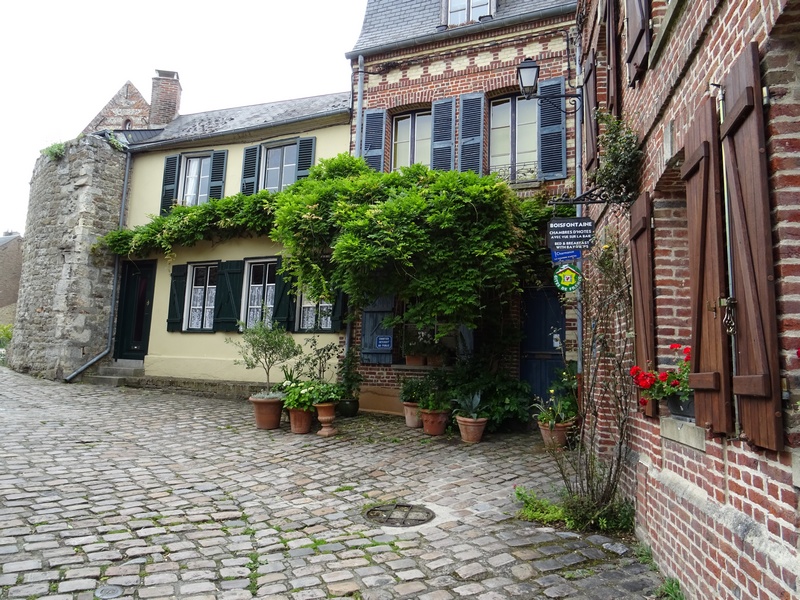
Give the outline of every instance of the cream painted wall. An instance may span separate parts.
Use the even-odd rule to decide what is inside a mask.
[[[217,380],[264,381],[264,370],[247,370],[242,366],[232,364],[238,356],[236,346],[225,342],[226,338],[238,339],[238,334],[230,332],[198,333],[168,332],[166,328],[171,278],[171,263],[160,257],[157,266],[148,354],[145,359],[145,373],[149,376],[167,376]],[[246,258],[269,257],[278,256],[281,247],[265,237],[261,238],[233,240],[214,245],[204,242],[192,248],[178,248],[172,264],[213,260],[240,260]],[[338,333],[319,334],[319,346],[339,341]],[[282,372],[279,366],[270,373],[270,378],[273,382],[282,380]],[[299,333],[293,336],[301,346],[311,334]]]
[[[192,148],[190,152],[201,152],[205,150],[228,150],[224,196],[234,195],[240,191],[242,164],[244,148],[261,143],[270,143],[295,139],[299,137],[316,137],[315,164],[322,158],[330,158],[349,151],[350,139],[350,124],[345,124],[303,131],[281,136],[233,144],[215,144],[211,142],[206,146]],[[151,216],[159,214],[165,156],[177,154],[180,150],[166,150],[135,154],[132,163],[129,188],[127,226],[132,227],[145,224],[150,221]]]

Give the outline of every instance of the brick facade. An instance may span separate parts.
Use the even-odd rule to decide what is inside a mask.
[[[800,43],[797,36],[800,2],[781,0],[761,2],[652,2],[653,39],[646,72],[632,88],[625,79],[626,29],[629,23],[625,0],[621,0],[620,36],[624,119],[637,131],[646,155],[642,189],[652,195],[654,244],[653,266],[657,368],[671,365],[670,342],[687,343],[692,333],[691,285],[698,275],[689,257],[689,237],[694,215],[687,212],[686,188],[680,177],[681,166],[691,157],[684,147],[689,129],[704,98],[720,98],[721,85],[750,42],[758,43],[761,83],[768,88],[769,102],[765,109],[771,219],[783,408],[784,450],[777,452],[753,446],[734,434],[714,435],[701,424],[673,419],[666,405],[659,406],[659,417],[635,416],[631,440],[634,459],[622,478],[625,494],[636,500],[638,537],[652,548],[654,558],[664,574],[678,579],[687,598],[700,600],[746,598],[783,600],[798,597],[798,543],[800,467],[800,359],[796,353],[800,345],[800,285],[798,277],[798,199],[800,195],[800,124]],[[608,63],[605,38],[605,2],[579,2],[579,15],[583,15],[583,52],[596,50],[603,66]],[[599,69],[598,104],[605,107],[606,94],[605,69]],[[594,210],[598,231],[607,225],[607,213]]]

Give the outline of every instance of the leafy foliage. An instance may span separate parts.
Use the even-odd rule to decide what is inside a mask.
[[[674,578],[667,578],[661,586],[656,590],[657,598],[660,598],[670,600],[684,600],[685,597],[681,589],[680,582]]]
[[[583,531],[589,530],[610,533],[628,533],[634,530],[634,506],[629,502],[614,502],[598,507],[588,502],[583,498],[565,493],[560,502],[556,503],[539,497],[536,493],[521,486],[515,486],[514,491],[516,499],[524,503],[518,514],[520,519],[551,525],[562,525],[568,528]]]
[[[250,327],[245,327],[244,323],[240,321],[239,326],[243,328],[241,338],[237,340],[226,338],[226,342],[236,346],[241,356],[241,360],[234,360],[235,364],[244,365],[246,369],[263,368],[265,372],[267,389],[270,389],[270,370],[275,366],[289,360],[302,353],[301,347],[296,343],[291,335],[275,323],[270,325],[261,320]]]
[[[637,134],[622,120],[609,113],[597,111],[597,119],[603,130],[598,139],[599,166],[589,175],[589,182],[603,188],[618,202],[628,204],[635,200],[639,189],[644,153],[640,148]]]
[[[60,160],[64,156],[66,151],[66,147],[64,142],[56,142],[45,148],[41,150],[41,154],[48,157],[52,160]]]

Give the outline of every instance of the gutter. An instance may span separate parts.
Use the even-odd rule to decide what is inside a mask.
[[[345,54],[346,59],[351,60],[360,56],[367,57],[398,50],[402,50],[440,41],[463,37],[472,33],[490,31],[522,23],[541,20],[575,13],[577,9],[577,2],[569,2],[556,7],[530,12],[508,18],[487,20],[466,26],[461,26],[439,32],[418,36],[413,38],[361,49],[356,49]]]
[[[231,135],[235,135],[268,129],[275,127],[294,124],[306,121],[328,117],[344,115],[351,116],[351,107],[346,107],[312,115],[306,115],[273,123],[257,125],[244,128],[221,132],[219,131],[195,135],[196,136],[174,138],[155,142],[138,144],[130,147],[132,152],[136,152],[152,150],[190,142],[199,141]]]
[[[115,255],[114,269],[110,305],[111,309],[109,319],[107,334],[106,346],[104,350],[86,363],[64,378],[65,382],[70,383],[79,375],[105,357],[111,352],[113,339],[113,332],[115,319],[120,265],[120,257]],[[129,149],[126,153],[126,163],[121,202],[119,221],[119,228],[123,228],[124,220],[131,162],[131,153]]]

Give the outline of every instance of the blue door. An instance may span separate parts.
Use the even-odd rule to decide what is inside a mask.
[[[521,343],[521,353],[520,378],[530,383],[532,394],[541,398],[548,398],[551,384],[558,376],[558,372],[564,368],[564,364],[561,346],[565,338],[565,316],[559,293],[555,288],[530,288],[525,290],[523,297],[523,339]]]

